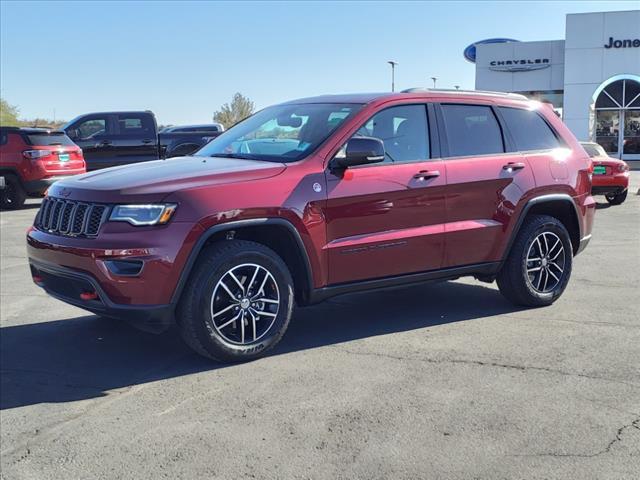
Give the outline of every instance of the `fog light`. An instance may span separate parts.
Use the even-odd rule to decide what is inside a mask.
[[[98,298],[98,294],[94,291],[92,292],[83,292],[80,294],[80,298],[83,300],[87,301],[91,300],[95,300]]]

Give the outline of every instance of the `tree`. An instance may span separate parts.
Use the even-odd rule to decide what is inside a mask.
[[[11,105],[4,99],[0,97],[0,125],[5,126],[19,126],[20,123],[18,119],[19,110],[18,107]]]
[[[254,103],[240,93],[239,92],[234,95],[231,103],[226,103],[222,105],[221,110],[214,112],[214,121],[221,123],[225,128],[229,128],[252,114],[254,110]]]

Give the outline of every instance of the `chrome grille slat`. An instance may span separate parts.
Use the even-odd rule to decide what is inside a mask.
[[[51,197],[47,197],[43,201],[35,222],[35,227],[48,233],[67,236],[93,237],[97,236],[102,226],[107,219],[110,209],[108,205],[104,204],[98,204],[67,200]]]

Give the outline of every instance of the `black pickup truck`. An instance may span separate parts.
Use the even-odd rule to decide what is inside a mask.
[[[119,112],[105,112],[85,114],[77,117],[62,128],[72,140],[82,148],[88,171],[125,164],[141,162],[163,158],[186,155],[192,153],[221,133],[215,124],[199,131],[178,131],[158,132],[155,116],[151,111],[123,111]]]

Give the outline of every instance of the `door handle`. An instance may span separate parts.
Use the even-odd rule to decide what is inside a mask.
[[[108,140],[104,140],[104,141],[98,143],[97,146],[100,147],[104,147],[111,146],[112,144],[112,142]]]
[[[153,140],[151,139],[143,139],[142,142],[144,144],[149,144],[153,142]]]
[[[438,177],[440,176],[440,172],[437,170],[421,170],[412,177],[417,180],[423,181],[427,179]]]
[[[514,171],[523,169],[527,166],[524,163],[520,162],[510,162],[502,166],[503,170],[510,171]]]

